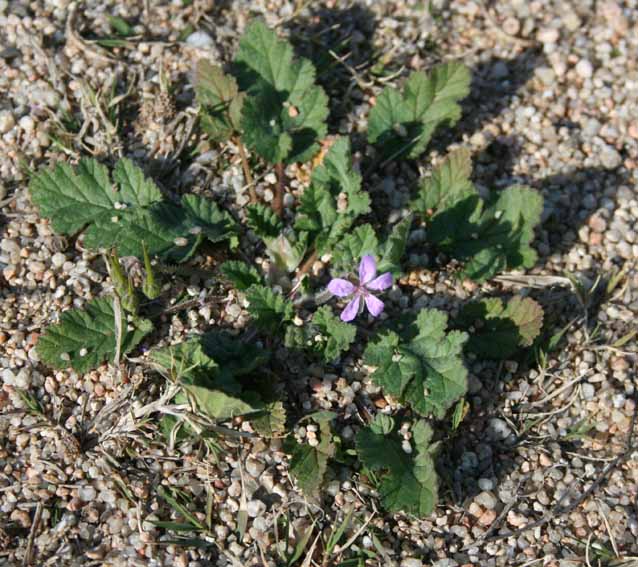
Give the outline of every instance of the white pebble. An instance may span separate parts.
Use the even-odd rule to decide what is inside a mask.
[[[578,63],[575,68],[577,74],[584,79],[589,78],[593,75],[593,67],[590,61],[586,59],[581,59]]]
[[[213,45],[213,39],[206,33],[202,31],[197,31],[187,36],[186,43],[192,47],[203,48]]]
[[[15,125],[15,120],[11,111],[2,111],[0,114],[0,134],[3,134],[11,130]]]

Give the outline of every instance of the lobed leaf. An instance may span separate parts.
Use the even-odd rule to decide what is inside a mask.
[[[368,122],[368,142],[378,144],[383,157],[395,159],[403,154],[413,159],[418,157],[425,149],[436,129],[444,123],[451,125],[455,124],[461,116],[461,109],[458,103],[469,94],[471,77],[468,69],[462,63],[450,62],[435,67],[431,73],[413,72],[406,82],[403,94],[391,87],[384,89],[378,97],[375,105],[371,110]]]
[[[332,265],[336,271],[348,272],[353,270],[363,256],[367,254],[377,256],[379,244],[376,234],[372,226],[368,224],[364,224],[357,227],[343,238],[335,247],[333,252]]]
[[[55,368],[72,368],[78,372],[83,373],[95,368],[115,355],[117,343],[117,334],[113,301],[109,298],[100,298],[88,302],[83,309],[72,309],[62,313],[59,323],[49,326],[38,340],[37,351],[43,363]],[[149,320],[133,318],[129,321],[123,309],[120,315],[122,322],[121,355],[130,351],[153,329]]]
[[[31,196],[43,216],[51,219],[54,230],[63,234],[73,235],[86,227],[84,245],[91,249],[116,249],[120,256],[135,256],[142,259],[144,253],[143,242],[147,247],[147,253],[174,261],[184,261],[192,255],[205,236],[215,242],[226,239],[234,240],[236,231],[233,219],[226,213],[221,211],[214,202],[195,195],[184,196],[181,207],[162,199],[161,193],[155,184],[144,176],[142,170],[126,159],[119,160],[113,171],[113,177],[117,190],[112,184],[106,167],[94,160],[82,159],[75,170],[66,164],[58,164],[53,170],[43,171],[34,176],[30,186]]]
[[[282,296],[268,287],[261,285],[252,285],[246,292],[246,297],[249,303],[248,310],[254,320],[255,325],[263,331],[274,333],[283,322],[291,320],[294,314],[293,305]]]
[[[343,322],[333,314],[329,307],[323,306],[316,311],[312,319],[301,327],[291,325],[286,328],[285,345],[289,348],[297,348],[320,355],[327,362],[331,362],[338,358],[341,354],[349,349],[356,336],[356,327]]]
[[[520,348],[529,347],[540,333],[543,321],[543,309],[534,299],[517,296],[510,299],[506,306],[499,298],[489,298],[467,304],[460,312],[457,321],[463,328],[473,329],[466,347],[472,352],[482,357],[496,359],[505,359],[515,354]]]
[[[247,224],[259,237],[265,240],[276,238],[283,230],[283,224],[281,220],[273,210],[261,203],[258,203],[247,206]]]
[[[240,291],[244,291],[253,285],[258,284],[263,284],[263,279],[261,275],[255,267],[241,261],[235,261],[231,260],[223,263],[220,268],[221,273]]]
[[[270,163],[288,163],[308,161],[319,149],[318,142],[326,135],[327,129],[325,121],[328,114],[327,98],[322,89],[315,84],[315,69],[308,60],[294,57],[293,46],[281,39],[261,21],[255,21],[249,25],[241,39],[234,70],[241,90],[248,93],[242,109],[241,123],[245,144]]]
[[[390,272],[396,275],[402,273],[401,265],[401,261],[406,249],[407,241],[413,218],[412,215],[409,215],[394,226],[390,234],[384,243],[381,253],[381,258],[378,267],[379,273]]]
[[[390,511],[411,513],[423,517],[432,513],[437,500],[438,482],[433,457],[435,446],[431,445],[432,430],[425,420],[417,421],[412,427],[413,452],[409,454],[403,450],[401,438],[393,428],[392,419],[379,413],[368,427],[360,430],[356,437],[356,451],[363,464],[371,470],[383,472],[378,490],[384,506]]]
[[[403,337],[392,331],[386,331],[368,344],[364,354],[365,363],[376,368],[370,378],[389,394],[410,405],[419,414],[443,417],[446,411],[461,397],[465,394],[467,387],[467,371],[464,366],[461,355],[463,346],[468,338],[467,334],[453,331],[446,334],[447,316],[444,312],[431,309],[424,309],[419,312],[414,327]]]
[[[368,213],[370,209],[370,196],[361,190],[361,176],[352,169],[349,141],[345,138],[337,138],[326,153],[321,164],[314,169],[311,179],[311,184],[301,196],[299,210],[300,214],[295,224],[296,228],[310,232],[311,238],[315,238],[315,248],[319,254],[329,251],[345,234],[359,215]]]
[[[202,128],[213,141],[225,142],[236,132],[240,130],[241,111],[244,95],[238,91],[237,83],[234,77],[224,73],[222,68],[204,60],[200,60],[197,65],[194,88],[197,100],[201,106],[201,122]]]
[[[415,206],[430,222],[428,228],[428,237],[431,242],[454,257],[466,262],[462,275],[477,281],[483,281],[492,277],[502,270],[532,267],[536,260],[536,253],[530,245],[534,236],[534,228],[539,224],[544,201],[538,192],[528,187],[516,186],[503,190],[486,207],[470,180],[470,159],[468,151],[460,150],[451,155],[434,170],[431,177],[422,182]]]
[[[319,416],[317,420],[312,416],[307,416],[319,424],[319,443],[315,446],[305,443],[301,444],[295,441],[291,443],[292,447],[288,447],[288,452],[291,453],[290,472],[297,482],[302,491],[307,495],[315,497],[322,482],[326,472],[329,459],[334,456],[336,448],[332,439],[332,429],[330,424],[333,414],[329,413],[324,416]]]
[[[182,196],[181,203],[188,217],[188,221],[191,226],[188,232],[197,234],[201,231],[207,238],[210,241],[214,243],[229,239],[233,248],[237,243],[237,236],[238,231],[236,223],[232,216],[228,212],[221,210],[215,202],[211,200],[198,195],[191,194]]]

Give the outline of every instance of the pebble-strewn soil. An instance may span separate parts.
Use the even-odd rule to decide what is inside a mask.
[[[0,0],[0,367],[0,565],[98,565],[131,566],[286,565],[277,551],[284,517],[289,516],[297,538],[316,521],[307,549],[321,530],[327,532],[352,508],[354,520],[350,556],[368,557],[366,565],[412,567],[638,565],[638,455],[630,430],[635,425],[638,286],[638,7],[636,0],[465,0],[337,2],[228,1]],[[317,62],[320,82],[332,97],[330,131],[351,136],[358,162],[373,158],[364,142],[368,111],[384,84],[399,83],[408,72],[448,59],[462,59],[473,71],[473,86],[457,128],[439,135],[420,161],[387,166],[365,182],[374,202],[389,203],[391,220],[400,217],[419,173],[457,144],[472,149],[475,180],[480,190],[522,183],[538,188],[545,197],[544,221],[537,235],[538,265],[527,274],[479,287],[454,280],[449,267],[429,252],[426,233],[416,226],[410,236],[409,275],[388,294],[387,316],[426,306],[452,309],[482,292],[523,291],[543,303],[550,332],[568,327],[561,343],[542,360],[524,359],[497,364],[470,360],[469,412],[458,430],[446,439],[441,466],[441,499],[434,515],[425,519],[383,513],[364,478],[343,464],[332,467],[321,502],[307,502],[290,478],[280,440],[233,440],[215,455],[195,442],[169,447],[157,427],[157,415],[143,407],[160,397],[166,385],[137,358],[118,371],[104,366],[83,376],[42,366],[34,348],[40,333],[62,310],[102,294],[109,286],[102,257],[83,250],[80,240],[58,237],[28,200],[28,170],[90,154],[107,161],[122,155],[131,156],[169,192],[196,191],[214,196],[239,214],[248,197],[236,149],[198,142],[191,76],[197,58],[228,62],[249,19],[260,16],[291,38],[298,51]],[[361,424],[360,410],[379,411],[388,404],[361,365],[358,347],[335,368],[300,368],[290,361],[289,394],[306,411],[328,407],[339,414],[337,431],[347,445]],[[182,280],[185,296],[222,297],[220,301],[165,315],[155,338],[166,342],[219,325],[241,328],[248,321],[243,297],[195,274]],[[176,516],[159,494],[158,486],[178,488],[203,523],[210,520],[209,549],[172,544],[175,535],[153,524]],[[102,48],[95,40],[114,36],[108,16],[124,17],[135,33],[117,48]],[[286,208],[293,209],[305,175],[291,168]],[[260,199],[272,200],[274,176],[256,168]],[[316,552],[313,565],[334,566],[338,561]],[[247,529],[239,540],[240,506],[248,512]],[[589,292],[576,293],[565,274],[578,278]],[[606,294],[607,282],[624,267],[618,285]],[[568,506],[591,487],[593,492],[572,509]]]

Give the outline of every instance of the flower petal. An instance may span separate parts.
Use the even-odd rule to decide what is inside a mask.
[[[344,279],[338,278],[334,278],[328,283],[327,289],[334,295],[338,297],[346,297],[353,294],[355,290],[355,285],[348,281]]]
[[[377,317],[383,312],[384,308],[384,303],[379,299],[371,294],[365,294],[365,303],[369,311],[373,317]]]
[[[374,257],[370,255],[365,255],[361,260],[359,267],[359,276],[360,284],[363,285],[371,281],[376,275],[376,262]]]
[[[360,302],[360,296],[356,295],[348,304],[342,312],[340,316],[341,320],[345,322],[349,322],[353,320],[357,315],[359,310]]]
[[[391,287],[393,283],[393,277],[390,272],[386,272],[373,280],[366,284],[366,288],[371,290],[378,291],[382,291]]]

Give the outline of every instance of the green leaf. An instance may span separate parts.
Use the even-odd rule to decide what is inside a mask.
[[[283,322],[291,320],[294,314],[293,305],[282,296],[268,287],[260,285],[252,285],[246,292],[246,297],[249,303],[248,310],[254,320],[255,325],[262,331],[273,333]]]
[[[163,196],[160,191],[153,181],[145,177],[143,171],[130,160],[125,158],[117,162],[113,171],[113,177],[119,188],[119,196],[124,203],[141,207],[145,207],[161,201]]]
[[[202,107],[201,116],[202,129],[208,134],[213,141],[224,142],[230,138],[234,133],[240,131],[240,119],[244,95],[239,93],[236,80],[231,76],[224,73],[222,68],[204,60],[200,60],[197,65],[195,83],[195,92],[197,100]]]
[[[108,15],[108,20],[110,25],[117,34],[123,37],[128,37],[136,34],[132,26],[121,17],[117,16]]]
[[[458,102],[469,94],[471,77],[468,69],[462,64],[454,61],[436,66],[428,76],[422,72],[413,72],[406,82],[403,94],[391,87],[387,87],[377,98],[377,102],[370,112],[368,123],[368,141],[379,145],[382,156],[396,158],[403,154],[415,159],[424,151],[436,129],[444,123],[454,125],[461,116],[461,109]]]
[[[328,115],[327,97],[321,88],[315,85],[315,69],[308,60],[301,58],[295,59],[293,49],[288,42],[278,39],[277,34],[260,21],[255,21],[249,25],[240,41],[240,46],[235,63],[235,74],[242,91],[247,91],[247,96],[242,109],[242,126],[246,145],[270,163],[284,163],[303,162],[309,160],[319,149],[318,141],[325,137],[327,130],[325,121]]]
[[[333,361],[350,348],[356,337],[356,326],[342,322],[339,318],[334,315],[329,307],[323,306],[316,311],[312,319],[312,325],[320,334],[313,337],[315,343],[321,349],[325,362]],[[323,339],[320,341],[316,340],[319,335]]]
[[[197,337],[157,350],[151,352],[150,357],[153,362],[161,367],[170,374],[173,380],[180,381],[194,381],[199,375],[212,376],[218,371],[219,367],[215,360],[206,353],[199,337]]]
[[[447,315],[443,312],[431,309],[423,309],[418,315],[414,326],[402,337],[392,331],[386,331],[369,343],[364,353],[365,363],[376,368],[371,379],[383,388],[385,392],[412,406],[419,414],[443,417],[446,411],[461,397],[465,394],[467,387],[467,371],[464,366],[461,355],[463,346],[468,338],[467,334],[456,331],[445,333],[447,322]]]
[[[105,214],[110,216],[116,213],[115,204],[119,199],[118,193],[113,190],[106,167],[91,159],[81,159],[75,171],[67,163],[58,163],[54,169],[42,171],[32,177],[30,184],[30,191],[33,202],[39,207],[40,213],[43,217],[51,219],[54,230],[61,234],[71,235],[77,233],[86,225]]]
[[[95,219],[85,232],[84,243],[89,249],[115,248],[120,256],[130,256],[143,257],[144,250],[142,243],[146,244],[149,254],[159,256],[167,260],[181,262],[190,258],[201,241],[203,236],[190,232],[194,227],[192,220],[182,208],[167,202],[159,202],[147,208],[136,208],[118,211],[112,215],[104,215]]]
[[[256,419],[266,420],[267,411],[276,414],[278,410],[268,404],[264,404],[254,392],[246,389],[242,379],[262,366],[268,360],[268,353],[253,345],[243,343],[236,338],[224,333],[213,331],[151,353],[151,360],[158,366],[168,372],[173,380],[179,383],[195,402],[197,409],[213,419],[226,419],[239,415],[258,413]]]
[[[510,318],[518,327],[521,338],[520,345],[524,347],[531,346],[540,333],[542,328],[544,315],[543,309],[537,302],[530,298],[526,298],[519,296],[515,296],[509,301],[503,315]]]
[[[431,211],[448,209],[458,202],[477,193],[470,179],[472,168],[471,153],[466,149],[459,149],[452,153],[438,166],[433,171],[431,177],[423,179],[419,188],[418,198],[415,203],[415,208],[428,216]]]
[[[364,255],[369,254],[376,256],[378,251],[379,243],[375,232],[371,225],[365,224],[357,227],[343,238],[335,247],[333,254],[332,264],[335,271],[349,272],[355,269],[359,261]]]
[[[292,446],[288,448],[291,455],[290,472],[306,496],[316,497],[326,472],[329,459],[334,456],[336,448],[332,438],[331,419],[321,419],[314,419],[319,425],[319,443],[315,446],[305,443],[301,444],[295,441],[291,442]]]
[[[343,322],[333,314],[329,307],[323,306],[316,311],[312,319],[301,327],[291,325],[286,328],[285,346],[289,348],[297,348],[320,355],[327,362],[331,362],[338,358],[341,354],[349,349],[356,336],[356,327]]]
[[[258,370],[262,371],[262,367],[267,363],[270,357],[269,352],[252,343],[247,343],[227,333],[218,331],[211,331],[198,338],[206,354],[214,359],[222,367],[233,376],[242,377],[250,374]]]
[[[295,224],[296,228],[309,231],[315,240],[317,252],[321,254],[330,250],[350,228],[357,217],[370,211],[370,196],[361,190],[361,176],[353,170],[349,142],[347,138],[337,138],[326,154],[321,164],[313,170],[310,187],[305,190],[300,199],[299,215]]]
[[[255,267],[241,261],[235,261],[231,260],[223,263],[220,267],[221,272],[238,290],[243,291],[256,284],[263,284],[263,279],[261,275]]]
[[[105,361],[111,360],[116,351],[117,333],[112,298],[101,298],[90,301],[81,309],[73,309],[62,313],[59,323],[48,327],[45,332],[38,340],[37,351],[43,363],[55,368],[72,368],[78,372],[83,373],[95,368]],[[121,355],[130,351],[153,329],[149,320],[132,318],[129,322],[123,309],[120,314],[122,322]]]
[[[193,397],[198,409],[213,419],[225,420],[238,416],[252,413],[258,410],[255,406],[235,396],[218,389],[212,389],[205,386],[190,384],[185,384],[183,388]]]
[[[430,221],[428,228],[428,237],[431,242],[455,258],[466,262],[462,275],[477,281],[489,279],[502,270],[528,268],[534,265],[537,255],[530,245],[534,236],[534,228],[539,224],[544,201],[538,192],[528,187],[514,186],[501,191],[486,207],[469,179],[471,166],[469,153],[460,149],[435,169],[431,177],[422,183],[415,205]]]
[[[431,444],[432,430],[425,420],[417,421],[412,427],[412,454],[403,451],[401,438],[392,427],[392,420],[378,415],[370,426],[359,431],[356,437],[356,450],[363,464],[369,469],[375,471],[382,471],[383,475],[378,488],[384,507],[393,512],[404,512],[423,517],[432,513],[437,500],[438,482],[433,457],[434,448]]]
[[[247,206],[247,224],[257,235],[264,240],[274,239],[279,236],[283,229],[283,224],[281,220],[271,208],[259,203]]]
[[[412,215],[409,215],[394,226],[390,234],[382,247],[381,258],[378,267],[379,273],[391,272],[397,276],[402,272],[401,261],[406,249],[407,241],[413,218]]]
[[[337,197],[342,192],[346,198],[346,206],[343,212],[355,218],[370,211],[370,196],[361,190],[362,181],[360,173],[353,170],[350,143],[349,139],[344,137],[337,137],[329,148],[321,163],[312,171],[311,184],[327,189],[332,196]]]
[[[173,261],[184,261],[191,257],[204,235],[215,242],[225,239],[235,240],[235,223],[228,213],[220,211],[214,202],[194,195],[185,196],[182,201],[183,208],[162,199],[162,195],[154,183],[145,177],[142,171],[128,159],[119,160],[113,171],[113,177],[117,190],[113,187],[106,167],[93,160],[83,159],[74,170],[66,164],[59,164],[52,170],[40,172],[32,178],[30,189],[33,201],[38,205],[43,216],[51,219],[55,231],[72,236],[87,226],[83,245],[91,249],[115,248],[120,256],[144,257],[144,242],[148,253]]]
[[[228,239],[232,242],[237,240],[238,229],[233,217],[227,212],[220,209],[214,201],[197,195],[190,194],[182,196],[182,205],[189,217],[189,221],[192,226],[189,231],[191,233],[201,231],[211,242],[215,243]]]
[[[505,307],[499,298],[489,298],[467,304],[460,312],[456,322],[462,327],[472,331],[466,349],[482,357],[493,359],[505,359],[516,353],[520,348],[529,347],[540,333],[543,321],[543,309],[537,302],[530,298],[525,298],[517,296],[510,299]]]
[[[538,256],[530,245],[534,237],[534,228],[539,224],[543,207],[543,198],[538,192],[528,187],[514,186],[501,191],[494,203],[487,208],[481,217],[476,236],[468,241],[455,243],[453,250],[455,256],[461,258],[473,257],[474,263],[469,263],[464,270],[464,275],[477,281],[482,281],[496,274],[497,270],[491,266],[503,266],[509,269],[532,268]],[[487,262],[476,261],[478,255],[486,250],[490,251],[490,256],[497,259]]]
[[[279,270],[290,273],[295,270],[304,258],[307,248],[307,233],[303,232],[297,233],[289,230],[284,233],[280,234],[277,238],[265,240],[266,246],[266,250],[270,259]]]
[[[261,415],[251,418],[251,423],[256,432],[263,436],[270,438],[276,437],[281,435],[285,432],[286,412],[282,402],[280,400],[266,404],[260,411]]]

